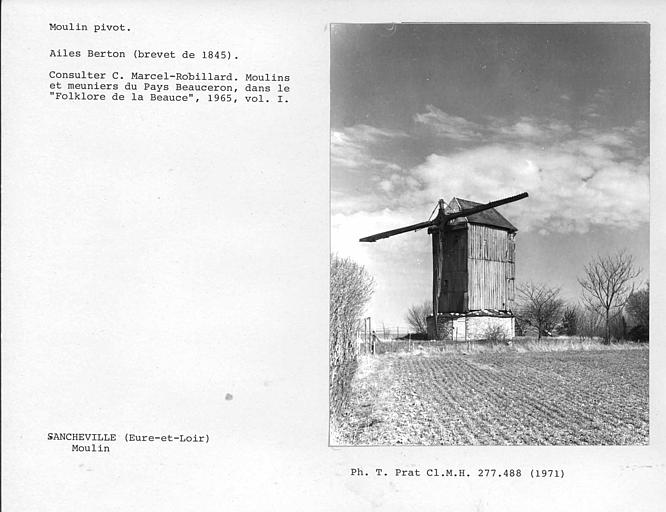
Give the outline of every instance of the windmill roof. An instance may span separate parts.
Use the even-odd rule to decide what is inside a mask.
[[[468,216],[455,219],[458,221],[484,225],[500,228],[513,232],[517,231],[517,228],[513,225],[502,215],[494,208],[492,208]],[[468,209],[484,204],[454,197],[449,204],[450,208],[455,211],[459,211],[462,209]]]

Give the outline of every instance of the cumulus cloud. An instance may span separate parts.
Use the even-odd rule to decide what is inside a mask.
[[[647,156],[647,125],[644,121],[625,127],[591,128],[588,123],[577,129],[559,119],[526,117],[510,120],[488,117],[485,126],[447,113],[431,105],[424,112],[413,117],[414,126],[427,126],[436,136],[470,142],[466,147],[424,155],[420,163],[411,168],[400,168],[386,152],[379,159],[373,151],[380,144],[411,136],[404,132],[395,132],[362,125],[340,131],[333,141],[333,158],[340,162],[350,162],[348,167],[381,170],[371,175],[368,189],[346,197],[333,196],[333,247],[348,239],[350,250],[362,251],[357,242],[359,237],[425,220],[440,197],[447,201],[453,196],[485,202],[527,191],[531,195],[528,199],[502,207],[502,212],[521,230],[531,230],[543,233],[584,233],[596,226],[633,229],[648,221],[649,163]],[[595,107],[607,100],[608,92],[601,90],[595,98]],[[392,247],[403,242],[392,240],[381,247]]]
[[[430,155],[423,164],[416,167],[413,172],[422,182],[426,191],[434,197],[442,194],[442,190],[450,190],[450,194],[484,202],[527,190],[531,198],[502,208],[521,230],[537,229],[543,232],[586,232],[593,226],[623,227],[631,229],[648,220],[648,213],[645,207],[649,194],[649,179],[645,162],[616,161],[612,151],[603,146],[582,143],[578,146],[570,144],[544,149],[534,146],[519,147],[503,145],[490,145],[463,151],[450,155]]]
[[[360,186],[344,192],[332,189],[331,246],[333,251],[353,258],[377,278],[378,290],[370,306],[370,314],[381,318],[395,308],[395,296],[405,305],[427,299],[432,270],[430,238],[425,230],[406,233],[374,243],[360,243],[358,238],[427,220],[440,197],[447,201],[453,196],[485,202],[527,191],[531,197],[502,207],[500,211],[522,232],[573,234],[582,233],[601,227],[632,230],[648,222],[649,168],[645,137],[646,126],[637,125],[605,130],[576,130],[557,120],[526,120],[496,125],[510,127],[519,122],[529,123],[543,132],[538,136],[524,137],[516,130],[499,133],[470,147],[431,153],[415,166],[403,169],[393,163],[386,153],[380,159],[373,156],[378,140],[388,140],[387,136],[368,130],[362,132],[377,135],[365,137],[367,144],[355,143],[366,165],[384,169],[372,175],[368,186]]]

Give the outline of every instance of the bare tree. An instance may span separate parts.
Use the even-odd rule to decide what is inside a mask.
[[[578,334],[579,324],[579,319],[580,315],[579,308],[574,305],[568,305],[563,309],[562,320],[562,331],[565,335],[569,336],[573,336]]]
[[[611,323],[613,318],[622,311],[626,304],[628,298],[633,291],[632,281],[640,274],[640,270],[635,267],[632,256],[623,251],[606,256],[599,256],[585,266],[583,276],[578,279],[579,284],[583,287],[582,299],[585,305],[591,310],[596,312],[603,318],[604,328],[604,343],[610,343],[611,335]]]
[[[336,414],[341,408],[346,398],[350,382],[356,367],[356,359],[355,338],[364,309],[371,298],[374,290],[374,280],[363,266],[348,258],[342,258],[337,255],[332,255],[330,270],[329,352],[330,388],[331,396],[330,405],[332,414]]]
[[[427,323],[426,318],[432,314],[433,307],[431,301],[425,301],[423,304],[413,305],[409,308],[405,318],[408,325],[416,334],[427,334]]]
[[[518,299],[518,308],[517,315],[522,324],[531,326],[537,330],[539,340],[543,334],[548,335],[553,330],[557,323],[561,318],[561,313],[563,306],[563,302],[559,297],[560,289],[550,287],[546,284],[529,282],[517,287]]]
[[[586,307],[580,307],[577,321],[577,333],[580,338],[593,338],[601,335],[603,330],[602,320],[597,312],[593,311]]]

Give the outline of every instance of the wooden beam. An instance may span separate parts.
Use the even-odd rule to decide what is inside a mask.
[[[432,226],[436,223],[436,219],[429,221],[423,222],[395,229],[379,233],[366,237],[360,239],[359,241],[364,242],[374,242],[380,239],[388,238],[389,237],[411,231],[415,231]]]

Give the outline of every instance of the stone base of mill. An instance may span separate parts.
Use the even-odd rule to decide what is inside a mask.
[[[481,340],[492,338],[496,339],[501,338],[511,341],[515,336],[515,318],[511,312],[490,310],[483,310],[466,313],[440,313],[437,317],[437,338],[435,334],[433,316],[427,317],[427,332],[430,339],[450,340],[454,341]]]

